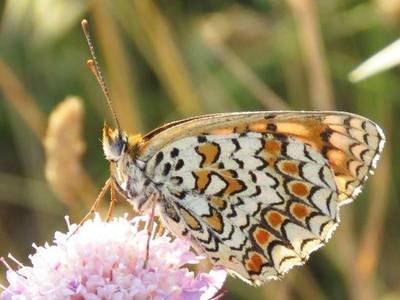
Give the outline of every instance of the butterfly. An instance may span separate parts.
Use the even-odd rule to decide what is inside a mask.
[[[121,128],[111,104],[110,97],[99,68],[89,34],[87,21],[83,20],[82,25],[92,57],[87,64],[101,86],[116,123],[116,129],[104,125],[102,143],[105,156],[111,165],[112,184],[138,211],[158,215],[165,226],[176,236],[187,238],[198,252],[206,255],[214,265],[219,265],[229,270],[232,274],[253,285],[259,285],[269,280],[279,278],[294,266],[304,264],[311,253],[326,244],[339,223],[339,210],[342,205],[351,202],[357,195],[376,165],[385,142],[383,131],[373,122],[361,116],[344,112],[322,112],[268,111],[210,114],[168,123],[144,135],[128,135]],[[105,192],[104,187],[92,209]]]
[[[342,205],[351,202],[360,191],[368,176],[375,167],[384,144],[385,138],[379,126],[364,117],[344,112],[262,112],[216,113],[169,123],[144,135],[129,136],[119,129],[112,129],[106,125],[103,130],[103,147],[106,159],[113,165],[113,177],[117,188],[138,211],[146,211],[154,204],[163,224],[176,236],[188,238],[195,249],[209,258],[213,264],[223,266],[248,283],[259,285],[271,279],[279,278],[294,266],[303,264],[312,252],[325,245],[339,223],[339,210]]]

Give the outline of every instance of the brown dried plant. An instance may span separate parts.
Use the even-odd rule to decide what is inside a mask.
[[[45,176],[55,193],[59,196],[61,200],[67,203],[75,202],[80,199],[94,199],[96,194],[94,185],[84,170],[81,163],[81,158],[85,151],[85,144],[82,138],[84,110],[80,97],[70,96],[65,99],[54,109],[49,118],[47,130],[43,142],[46,154]]]

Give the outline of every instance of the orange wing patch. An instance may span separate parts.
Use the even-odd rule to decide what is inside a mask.
[[[203,167],[209,166],[217,161],[220,154],[220,148],[218,144],[214,143],[203,143],[196,147],[196,152],[202,156],[202,160],[200,166]]]
[[[211,205],[216,208],[220,210],[224,210],[227,206],[227,205],[226,201],[218,197],[212,197],[210,200]]]
[[[291,208],[292,214],[298,219],[304,219],[309,214],[309,210],[306,206],[299,203],[295,203]]]
[[[185,209],[181,208],[180,211],[183,218],[186,224],[193,230],[199,230],[202,228],[200,222],[189,212]]]
[[[281,154],[281,149],[282,145],[280,141],[275,140],[271,139],[269,139],[265,141],[263,149],[261,153],[266,162],[271,166],[274,166],[277,159]]]
[[[302,198],[307,197],[309,194],[310,190],[308,186],[303,182],[299,181],[293,181],[288,184],[291,193],[296,196]]]
[[[271,239],[271,236],[269,232],[263,228],[261,227],[257,227],[253,233],[253,236],[255,240],[260,247],[265,249],[266,247],[269,243]]]
[[[275,125],[277,125],[276,131],[283,134],[287,135],[292,136],[308,144],[316,150],[321,151],[323,146],[323,142],[321,139],[321,135],[328,127],[317,120],[308,119],[301,122],[292,121],[290,122],[279,122]]]
[[[251,273],[260,274],[263,266],[267,261],[264,256],[256,252],[250,252],[248,260],[246,262],[246,269]]]
[[[227,185],[223,192],[223,196],[227,197],[240,192],[244,190],[246,187],[244,183],[240,180],[236,179],[232,177],[232,172],[228,170],[224,170],[219,172],[223,179],[226,183]]]
[[[271,155],[273,156],[277,156],[280,154],[281,148],[281,144],[279,141],[273,140],[267,140],[265,143],[264,150],[265,148],[266,153]]]
[[[348,159],[349,157],[343,151],[335,149],[330,149],[326,154],[327,157],[333,169],[335,170],[335,174],[347,174],[349,175],[356,176],[356,174],[350,174],[350,171],[347,166]]]
[[[261,120],[259,121],[250,123],[248,127],[250,131],[256,132],[260,132],[263,133],[267,131],[267,120]]]
[[[272,226],[274,228],[279,228],[283,222],[285,218],[284,217],[282,214],[276,211],[268,211],[264,217],[268,224]]]
[[[234,127],[226,127],[222,128],[217,128],[210,131],[209,134],[214,135],[228,135],[234,133]]]
[[[215,209],[211,209],[211,214],[208,216],[202,216],[202,219],[214,230],[219,233],[221,233],[223,232],[223,228],[224,226],[222,217],[220,213]]]
[[[193,172],[195,179],[195,188],[198,192],[203,193],[207,187],[210,183],[211,179],[211,175],[210,171],[202,169]]]
[[[299,163],[298,161],[284,160],[283,161],[279,161],[279,162],[277,165],[280,171],[285,174],[294,177],[299,177],[299,169],[298,165]]]
[[[288,174],[294,175],[298,175],[299,170],[297,164],[293,162],[285,161],[283,164],[283,171]]]

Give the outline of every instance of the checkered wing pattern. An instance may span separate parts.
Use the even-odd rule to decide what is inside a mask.
[[[369,172],[374,168],[384,142],[383,134],[377,125],[362,117],[345,113],[295,113],[291,112],[271,113],[266,112],[213,115],[174,123],[148,135],[142,150],[142,158],[148,158],[145,174],[158,185],[162,194],[160,214],[165,224],[177,235],[190,237],[194,247],[208,256],[214,264],[222,265],[244,280],[257,285],[271,279],[278,278],[294,266],[303,264],[311,253],[325,244],[338,224],[339,218],[339,207],[353,199],[365,181]]]

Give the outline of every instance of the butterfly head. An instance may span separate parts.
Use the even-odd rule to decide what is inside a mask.
[[[124,131],[118,129],[114,129],[110,127],[105,122],[103,129],[103,137],[102,139],[103,149],[106,159],[112,162],[118,162],[126,152],[133,158],[137,156],[138,147],[143,140],[140,134],[136,135],[132,135],[128,136]]]
[[[103,129],[103,136],[102,140],[103,148],[104,153],[107,160],[114,162],[118,161],[126,151],[128,147],[128,137],[126,133],[117,129],[113,129],[105,123]]]

